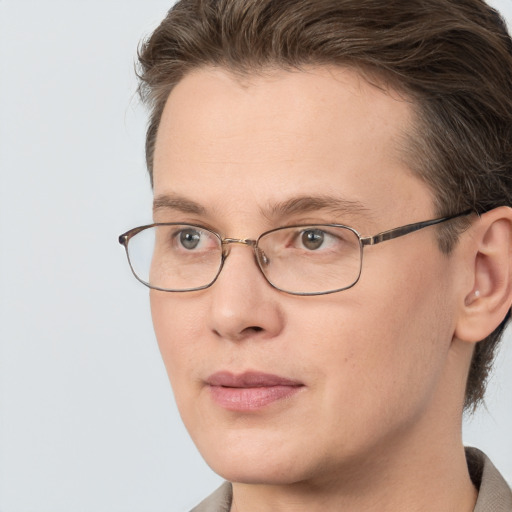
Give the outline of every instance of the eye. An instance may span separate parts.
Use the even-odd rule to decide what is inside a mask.
[[[306,249],[311,250],[316,250],[320,248],[324,243],[326,237],[326,233],[319,229],[310,229],[302,232],[300,236],[301,243]]]
[[[199,245],[201,241],[201,232],[195,229],[190,228],[184,229],[180,231],[178,235],[180,244],[186,249],[191,250],[196,249]]]
[[[219,249],[219,241],[213,232],[190,225],[182,225],[180,226],[175,226],[170,233],[170,239],[172,243],[172,250],[185,254],[186,253],[204,253]]]

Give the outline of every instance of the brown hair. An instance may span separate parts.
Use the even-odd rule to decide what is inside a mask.
[[[502,205],[512,205],[512,42],[501,17],[482,0],[254,0],[181,0],[173,7],[160,25],[140,48],[140,94],[151,110],[146,142],[147,167],[152,178],[154,144],[163,109],[171,89],[191,70],[205,66],[219,66],[239,74],[260,72],[268,68],[300,69],[308,65],[332,65],[353,66],[367,76],[406,93],[412,99],[417,118],[404,148],[408,164],[432,189],[438,215],[448,215],[470,209],[480,213]],[[482,400],[497,345],[510,315],[510,311],[499,327],[476,346],[467,382],[465,408],[474,408]],[[457,239],[458,230],[452,227],[440,230],[439,242],[442,252],[449,253]]]

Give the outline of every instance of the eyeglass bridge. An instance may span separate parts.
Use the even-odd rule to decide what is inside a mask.
[[[222,238],[221,243],[223,248],[230,244],[237,244],[246,245],[252,247],[254,252],[254,255],[257,261],[259,261],[261,265],[268,265],[270,261],[266,255],[263,251],[257,244],[258,244],[257,240],[253,239]],[[226,257],[226,254],[223,250],[224,257]]]
[[[253,239],[246,239],[226,238],[222,238],[221,241],[222,245],[235,244],[237,244],[248,245],[252,247],[256,247],[257,245],[257,241]]]

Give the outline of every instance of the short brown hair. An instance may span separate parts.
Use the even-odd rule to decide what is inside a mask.
[[[191,70],[206,66],[219,66],[238,74],[253,73],[269,68],[300,69],[308,65],[330,65],[353,66],[366,75],[376,77],[390,86],[405,92],[412,100],[417,119],[404,148],[408,164],[431,188],[438,215],[448,215],[469,209],[481,213],[502,205],[512,206],[512,42],[500,15],[482,0],[396,0],[385,2],[378,0],[180,0],[169,12],[161,24],[140,47],[140,94],[151,110],[146,142],[147,165],[152,180],[154,144],[163,109],[173,87]],[[510,315],[510,311],[499,327],[476,346],[467,382],[465,408],[474,408],[483,399],[485,387],[496,349]],[[456,242],[458,231],[440,230],[439,241],[441,250],[448,254]]]

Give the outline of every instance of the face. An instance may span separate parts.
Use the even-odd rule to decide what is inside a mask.
[[[228,480],[255,483],[288,483],[314,481],[397,451],[404,443],[426,442],[435,431],[434,409],[438,408],[453,330],[452,260],[439,252],[433,227],[365,249],[361,279],[354,287],[339,293],[309,297],[289,295],[270,287],[257,267],[251,247],[233,244],[218,280],[209,289],[183,293],[150,292],[155,331],[182,418],[197,447],[211,467]],[[412,123],[411,105],[397,94],[376,88],[349,69],[314,68],[301,72],[275,71],[264,76],[237,78],[219,69],[200,69],[188,75],[173,90],[165,108],[156,143],[153,190],[160,206],[155,212],[155,221],[199,224],[230,238],[256,238],[264,231],[289,224],[336,223],[352,226],[365,237],[402,225],[436,217],[427,185],[411,174],[397,148]]]

